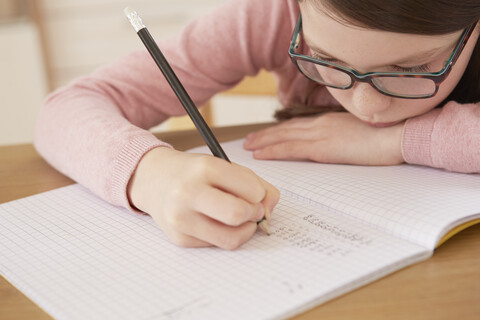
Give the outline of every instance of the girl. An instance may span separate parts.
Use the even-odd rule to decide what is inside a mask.
[[[278,96],[285,109],[277,114],[281,119],[301,114],[310,116],[286,121],[248,136],[244,145],[257,159],[306,159],[321,162],[367,165],[392,165],[406,162],[461,172],[480,172],[480,49],[478,45],[480,9],[479,0],[420,1],[408,0],[233,0],[212,13],[191,23],[178,35],[160,43],[160,47],[195,102],[200,106],[217,92],[230,88],[247,75],[255,75],[262,67],[274,73],[278,81]],[[172,116],[185,113],[146,49],[133,53],[53,93],[47,100],[38,118],[35,144],[39,152],[60,171],[85,185],[111,203],[150,214],[175,244],[188,247],[211,246],[232,249],[247,241],[256,230],[256,221],[271,212],[278,201],[279,193],[274,187],[247,169],[210,156],[182,153],[156,139],[147,129]]]

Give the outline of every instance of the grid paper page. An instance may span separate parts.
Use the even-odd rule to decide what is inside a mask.
[[[409,165],[387,166],[378,167],[323,164],[303,161],[259,161],[252,159],[251,153],[242,148],[243,139],[221,144],[231,160],[248,167],[280,189],[314,201],[326,209],[347,214],[364,223],[372,224],[381,230],[427,247],[433,250],[440,238],[455,226],[480,217],[480,175],[455,173],[427,167]],[[192,149],[192,152],[209,153],[207,148]]]
[[[56,319],[278,319],[290,316],[410,264],[430,256],[430,251],[413,243],[392,237],[349,218],[322,211],[308,203],[282,195],[272,223],[270,237],[258,231],[252,239],[235,252],[213,248],[195,249],[180,248],[171,244],[149,216],[132,213],[109,205],[78,185],[73,185],[0,205],[0,273]]]

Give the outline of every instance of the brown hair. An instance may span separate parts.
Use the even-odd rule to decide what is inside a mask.
[[[446,0],[442,1],[434,0],[309,0],[298,0],[298,2],[309,2],[319,10],[342,23],[363,28],[381,30],[390,32],[432,35],[446,34],[462,30],[479,21],[480,17],[480,0]],[[477,41],[468,65],[461,79],[456,87],[440,106],[446,102],[452,100],[462,103],[480,102],[480,41]],[[290,118],[303,109],[303,115],[310,115],[327,111],[338,111],[338,107],[333,109],[324,108],[318,109],[312,107],[298,106],[289,106],[284,110],[279,111],[274,115],[278,119]],[[306,93],[311,94],[312,89],[308,89]],[[309,100],[307,95],[305,101]]]

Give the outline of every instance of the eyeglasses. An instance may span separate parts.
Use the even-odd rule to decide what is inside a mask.
[[[430,73],[418,72],[373,72],[361,74],[352,69],[348,68],[326,61],[321,60],[294,52],[299,49],[302,20],[301,14],[299,14],[289,47],[289,56],[302,74],[311,80],[329,87],[345,90],[351,88],[355,82],[363,82],[368,83],[382,94],[394,97],[410,99],[420,99],[432,97],[437,93],[440,85],[446,78],[460,55],[474,29],[476,23],[464,30],[459,40],[450,56],[439,72]]]

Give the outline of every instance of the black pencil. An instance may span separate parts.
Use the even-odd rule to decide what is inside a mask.
[[[220,145],[218,141],[206,123],[192,100],[179,80],[161,51],[140,18],[137,12],[127,7],[124,12],[128,19],[164,76],[199,132],[205,142],[215,157],[218,157],[230,162],[226,154]],[[269,235],[268,221],[265,217],[258,222],[257,222],[260,228]]]

